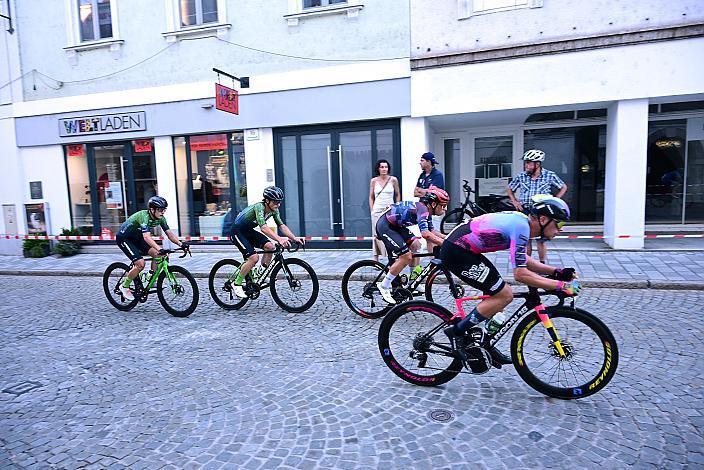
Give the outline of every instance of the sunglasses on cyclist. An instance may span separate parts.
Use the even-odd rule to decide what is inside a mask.
[[[557,228],[561,230],[566,224],[566,221],[561,221],[554,219],[552,219],[555,223],[557,227]]]

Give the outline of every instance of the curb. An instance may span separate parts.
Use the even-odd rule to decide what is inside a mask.
[[[619,279],[580,279],[584,287],[595,288],[638,289],[681,290],[704,290],[704,283],[692,281],[676,281],[643,279],[626,281]],[[103,272],[89,271],[84,271],[80,272],[60,270],[0,270],[0,276],[46,276],[65,277],[69,276],[88,277],[102,277]],[[340,274],[331,273],[318,274],[318,280],[335,280],[340,281],[344,275]],[[196,278],[203,279],[207,279],[209,273],[199,272],[190,272]],[[522,285],[515,282],[514,278],[508,277],[504,277],[505,281],[511,285]]]

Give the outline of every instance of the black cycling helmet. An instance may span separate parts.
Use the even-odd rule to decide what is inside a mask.
[[[168,207],[168,203],[165,198],[158,196],[153,196],[149,199],[148,203],[148,207],[151,208],[161,209],[165,209]]]
[[[263,193],[263,197],[271,201],[279,202],[284,199],[284,194],[283,190],[278,187],[274,186],[269,186],[264,189]]]
[[[539,217],[540,215],[544,215],[556,220],[563,221],[570,221],[570,210],[567,204],[562,199],[546,194],[539,194],[532,197],[532,202],[529,208],[529,213]]]

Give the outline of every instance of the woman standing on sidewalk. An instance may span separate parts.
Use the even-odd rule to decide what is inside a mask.
[[[390,164],[386,159],[377,160],[375,171],[377,176],[372,178],[370,182],[369,204],[371,213],[373,243],[373,256],[375,261],[379,261],[379,256],[387,256],[385,247],[381,241],[376,239],[376,224],[379,218],[388,208],[392,204],[400,201],[400,190],[397,178],[390,175]]]

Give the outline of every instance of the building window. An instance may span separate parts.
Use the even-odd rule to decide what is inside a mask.
[[[80,38],[82,42],[111,38],[113,37],[112,17],[110,0],[78,0],[78,14],[80,34]]]
[[[538,8],[543,6],[543,0],[458,0],[459,18],[466,18],[474,15],[523,8]]]
[[[303,0],[303,9],[322,7],[333,6],[339,4],[346,4],[348,0]]]
[[[218,22],[218,9],[217,0],[181,0],[179,3],[179,9],[181,24],[182,27],[195,26]]]

